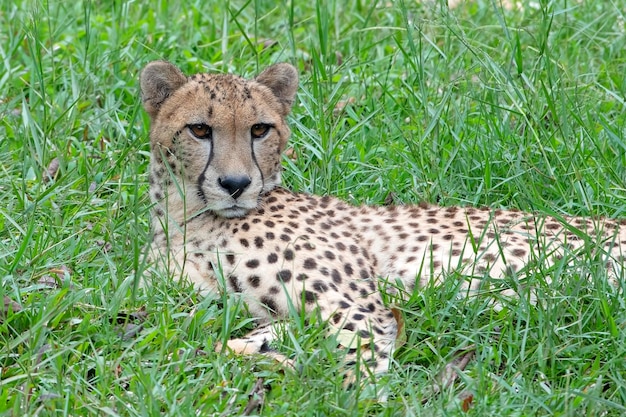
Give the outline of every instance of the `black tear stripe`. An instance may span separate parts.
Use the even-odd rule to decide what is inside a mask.
[[[282,155],[283,150],[281,148],[280,143],[283,143],[283,137],[281,133],[278,129],[275,129],[276,133],[278,134],[279,140],[279,144],[277,147],[277,153],[280,155]],[[275,128],[275,126],[271,126],[274,128]]]
[[[197,182],[197,192],[199,197],[200,197],[204,204],[207,204],[206,196],[203,190],[202,186],[205,180],[206,180],[205,173],[209,166],[213,158],[214,155],[213,138],[208,139],[210,147],[211,147],[209,156],[206,164],[202,172],[199,176]]]
[[[250,145],[251,143],[251,154],[253,161],[259,172],[261,177],[261,179],[262,189],[264,186],[264,176],[262,171],[258,164],[256,156],[254,150],[254,140],[251,140]]]

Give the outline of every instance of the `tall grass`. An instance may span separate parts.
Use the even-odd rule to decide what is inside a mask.
[[[138,289],[135,280],[147,269],[143,250],[149,238],[146,170],[148,158],[147,119],[139,104],[137,78],[142,65],[153,59],[168,59],[187,71],[235,72],[250,77],[272,62],[289,61],[297,65],[303,80],[292,118],[292,157],[284,159],[286,185],[295,190],[340,196],[353,203],[420,202],[517,208],[557,214],[625,217],[626,149],[626,64],[625,5],[620,2],[520,1],[521,8],[508,9],[497,1],[476,0],[449,9],[444,2],[270,1],[89,2],[0,1],[0,297],[0,412],[8,416],[43,415],[235,415],[247,412],[265,415],[623,415],[626,411],[626,302],[623,288],[610,288],[603,265],[590,253],[579,258],[575,269],[559,265],[524,278],[539,289],[540,303],[508,302],[502,311],[492,310],[489,297],[464,298],[457,293],[457,275],[440,287],[425,287],[403,304],[408,341],[399,351],[392,372],[381,381],[390,397],[382,404],[360,389],[347,390],[342,386],[339,355],[312,324],[296,317],[279,348],[298,357],[299,372],[286,371],[265,358],[232,357],[214,352],[215,343],[252,327],[244,306],[235,296],[201,299],[191,287],[164,279],[149,289]],[[438,395],[430,394],[436,376],[461,349],[474,348],[475,357],[456,382]]]

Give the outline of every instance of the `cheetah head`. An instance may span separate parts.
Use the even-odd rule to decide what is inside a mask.
[[[283,63],[271,66],[253,79],[245,79],[234,75],[214,74],[197,74],[187,78],[175,65],[162,61],[148,63],[141,73],[140,81],[143,105],[152,120],[150,133],[152,156],[150,180],[160,182],[170,201],[177,197],[172,195],[174,190],[184,195],[185,207],[212,211],[221,217],[240,217],[258,206],[261,195],[279,185],[281,180],[281,155],[291,134],[285,119],[292,107],[298,84],[297,72],[293,66]],[[164,198],[160,192],[154,199]]]

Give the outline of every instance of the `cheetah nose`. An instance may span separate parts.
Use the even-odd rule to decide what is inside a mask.
[[[245,189],[249,186],[251,182],[250,178],[246,176],[227,176],[218,178],[218,182],[220,186],[226,190],[235,200],[245,191]]]

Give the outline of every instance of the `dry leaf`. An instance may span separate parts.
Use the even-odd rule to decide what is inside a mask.
[[[55,288],[60,288],[61,284],[58,278],[46,274],[41,277],[37,280],[37,284],[41,285],[45,287],[52,288],[57,289]]]
[[[383,203],[384,206],[389,206],[398,205],[398,199],[397,195],[393,192],[388,192],[388,193]]]
[[[119,325],[117,334],[120,338],[125,341],[129,340],[136,336],[143,328],[143,323],[147,317],[147,313],[144,306],[142,307],[134,313],[119,312],[114,321]]]
[[[445,365],[444,369],[438,374],[436,385],[440,386],[436,391],[438,392],[452,385],[452,384],[458,377],[458,372],[465,369],[473,357],[475,352],[475,346],[471,346],[464,349],[462,354],[454,358],[452,361]]]
[[[399,309],[395,307],[390,307],[397,324],[397,331],[396,340],[395,344],[396,348],[402,346],[406,341],[405,324],[403,312]]]
[[[124,341],[127,341],[135,337],[143,328],[143,324],[126,323],[118,332],[118,336]]]
[[[261,408],[264,402],[265,395],[266,389],[264,385],[264,381],[262,378],[258,378],[252,390],[249,395],[249,401],[244,410],[242,415],[250,415],[256,410]]]
[[[347,106],[355,103],[357,98],[353,97],[349,97],[348,99],[338,101],[333,110],[333,114],[336,116],[340,114]]]
[[[294,148],[288,148],[284,153],[288,158],[294,161],[298,160],[297,159],[297,154]]]
[[[474,396],[471,392],[468,391],[464,391],[458,396],[461,402],[461,407],[462,411],[467,412],[468,412],[472,405]]]
[[[469,346],[457,352],[457,356],[452,361],[445,365],[444,369],[440,371],[432,385],[424,388],[424,396],[423,403],[427,402],[430,397],[439,393],[444,389],[450,387],[454,381],[458,378],[459,372],[465,369],[475,354],[475,346]],[[470,404],[472,400],[468,400]]]
[[[43,179],[44,183],[47,183],[54,180],[56,177],[58,173],[59,167],[59,162],[58,158],[53,158],[48,165],[47,169],[44,171],[43,175]]]
[[[10,311],[14,313],[21,311],[22,309],[20,305],[9,297],[7,296],[3,296],[3,301],[2,308],[0,312],[0,317],[6,316],[6,314]]]
[[[37,280],[37,284],[50,288],[60,288],[65,280],[69,278],[71,274],[71,270],[65,265],[61,265],[60,267],[52,268],[48,270],[49,274],[46,274],[42,276]],[[72,284],[69,285],[72,287]]]
[[[68,278],[71,274],[71,269],[65,265],[61,265],[61,266],[57,268],[53,268],[48,271],[51,273],[56,274],[58,278],[62,279],[68,276]]]
[[[258,44],[261,45],[263,50],[270,48],[278,44],[279,43],[275,40],[271,39],[263,39],[258,41]]]
[[[339,66],[342,65],[343,61],[343,56],[341,52],[337,51],[335,53],[336,64]]]
[[[95,242],[97,246],[101,248],[104,253],[108,253],[112,248],[112,247],[111,243],[103,241],[104,240],[98,240]]]

